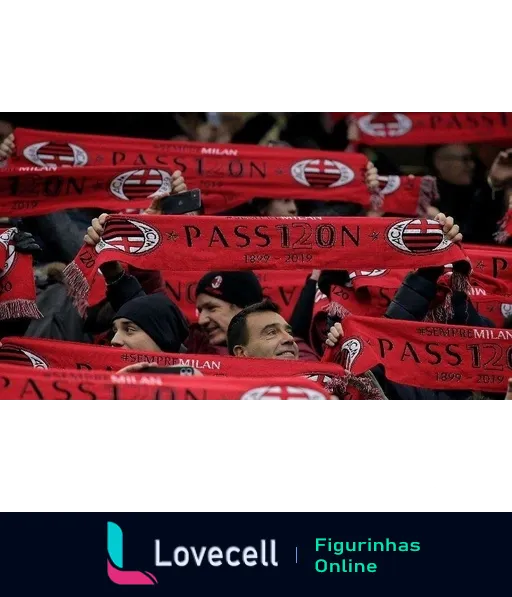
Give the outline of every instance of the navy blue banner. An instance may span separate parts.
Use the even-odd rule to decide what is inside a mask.
[[[362,597],[383,594],[398,596],[501,595],[509,585],[510,548],[509,544],[510,514],[423,513],[413,514],[370,513],[360,514],[277,514],[170,513],[166,514],[1,514],[0,551],[4,595],[29,595],[74,596],[79,595],[146,596],[166,594],[175,597],[217,595],[243,597],[247,595],[355,595]]]

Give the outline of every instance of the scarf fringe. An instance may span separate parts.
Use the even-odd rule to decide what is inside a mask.
[[[452,292],[461,292],[468,294],[470,290],[470,285],[468,276],[458,271],[454,270],[451,276],[451,288],[447,293],[442,304],[429,311],[425,319],[426,322],[438,323],[442,323],[446,324],[453,319],[454,315],[452,300]]]
[[[380,211],[382,208],[384,204],[384,195],[379,191],[372,191],[370,194],[370,202],[372,210],[376,211]]]
[[[507,229],[509,225],[511,217],[510,211],[509,210],[502,219],[498,223],[498,227],[499,225],[498,231],[493,234],[495,241],[499,244],[505,244],[510,237],[510,233]]]
[[[34,319],[40,319],[44,317],[33,300],[27,299],[15,299],[13,300],[0,303],[0,320],[5,320],[25,318]]]
[[[78,266],[73,261],[63,270],[63,280],[67,290],[68,294],[72,299],[75,307],[82,318],[85,317],[88,306],[88,296],[90,288],[88,281]]]
[[[438,190],[436,178],[432,176],[424,176],[421,181],[418,205],[418,214],[421,218],[427,216],[428,208],[432,206],[432,204],[438,201],[440,197]]]
[[[344,318],[350,315],[350,311],[342,305],[335,301],[329,303],[326,309],[327,314],[329,318],[336,319],[342,322]]]
[[[343,399],[349,399],[345,397],[347,393],[349,384],[352,386],[364,395],[366,400],[382,400],[383,398],[378,390],[369,378],[363,375],[361,376],[356,376],[348,372],[347,371],[344,377],[337,376],[331,379],[325,386],[327,391]]]

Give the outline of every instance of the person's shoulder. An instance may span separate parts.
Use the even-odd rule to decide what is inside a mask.
[[[308,361],[320,361],[320,357],[317,354],[304,340],[295,337],[295,343],[296,341],[299,351],[299,360]]]

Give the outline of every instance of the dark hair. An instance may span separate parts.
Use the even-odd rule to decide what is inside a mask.
[[[278,305],[270,300],[264,300],[264,301],[253,304],[245,308],[233,317],[228,327],[227,336],[227,341],[228,351],[230,355],[234,355],[234,347],[238,345],[245,345],[248,341],[247,317],[252,313],[269,312],[280,313],[280,309]]]

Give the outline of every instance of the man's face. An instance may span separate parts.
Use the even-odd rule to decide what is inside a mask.
[[[235,347],[234,352],[236,356],[293,360],[297,360],[299,355],[298,347],[293,338],[291,327],[282,316],[271,311],[266,311],[249,314],[246,321],[248,333],[248,340],[245,346],[241,346]]]
[[[281,217],[296,216],[298,213],[296,202],[292,199],[278,199],[274,200],[271,200],[265,210],[264,215],[276,217]]]
[[[220,299],[204,294],[199,294],[196,301],[196,305],[199,315],[198,324],[207,332],[210,344],[214,346],[222,345],[226,344],[227,338],[227,330],[232,318],[242,310],[240,308]]]
[[[113,323],[114,336],[110,343],[114,347],[143,351],[154,352],[162,352],[158,345],[152,339],[149,335],[133,322],[125,318],[115,319]]]
[[[467,186],[472,184],[475,165],[473,155],[467,145],[447,145],[439,149],[436,154],[434,160],[434,164],[439,174],[439,177],[448,183],[461,186]]]

